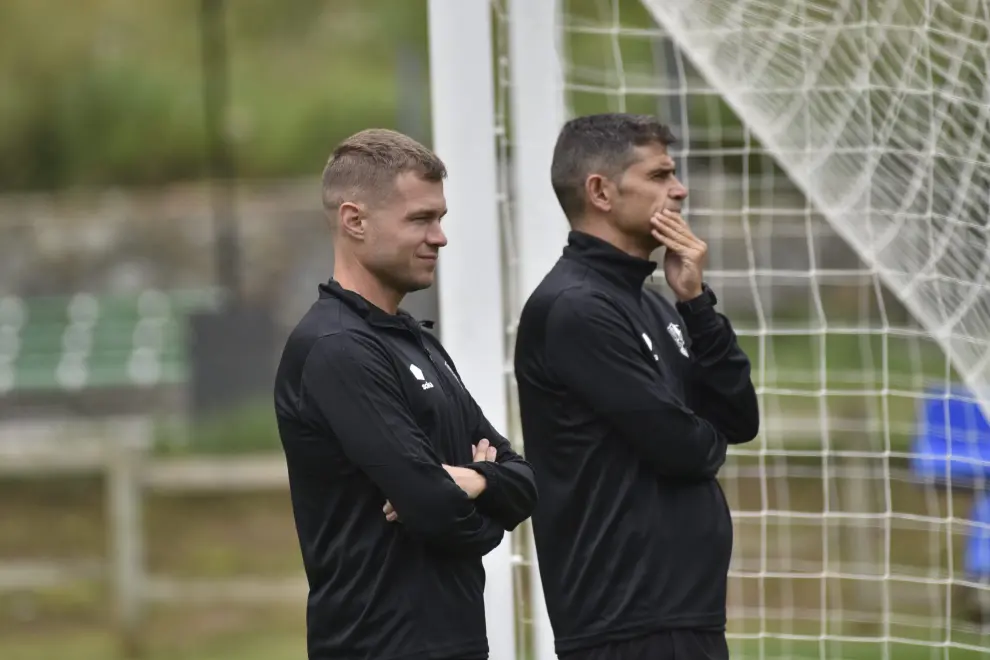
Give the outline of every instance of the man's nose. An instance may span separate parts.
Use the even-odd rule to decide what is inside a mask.
[[[685,200],[688,196],[688,190],[679,180],[675,179],[673,186],[668,195],[673,198],[680,200]]]
[[[447,243],[447,238],[439,222],[431,224],[431,229],[427,236],[427,242],[431,245],[439,247],[444,247]]]

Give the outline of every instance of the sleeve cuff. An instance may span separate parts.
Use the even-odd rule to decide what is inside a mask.
[[[486,481],[486,485],[485,489],[477,499],[481,502],[488,499],[492,491],[497,488],[498,480],[498,476],[497,463],[489,461],[480,461],[471,463],[461,466],[466,468],[471,469],[485,477]]]
[[[676,303],[676,308],[684,320],[689,335],[703,334],[720,327],[720,319],[714,307],[714,295],[706,285],[701,295],[693,299]]]

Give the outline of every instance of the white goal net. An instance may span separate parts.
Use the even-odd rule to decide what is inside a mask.
[[[736,539],[730,577],[729,626],[733,658],[969,658],[990,653],[990,635],[982,621],[990,619],[990,502],[982,492],[990,456],[990,285],[990,5],[984,0],[560,0],[557,48],[567,115],[619,111],[659,114],[680,138],[674,154],[690,194],[686,216],[711,247],[707,276],[739,333],[753,365],[764,418],[759,439],[735,450],[721,477],[734,512]],[[534,62],[514,62],[503,40],[499,55],[502,93],[511,95]],[[518,151],[528,117],[524,113],[507,122]],[[510,273],[526,255],[515,250],[511,230],[507,241]],[[499,30],[505,31],[507,2],[494,2]]]

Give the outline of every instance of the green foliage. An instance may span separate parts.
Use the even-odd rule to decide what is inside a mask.
[[[153,185],[202,177],[206,169],[200,0],[145,0],[139,3],[99,0],[66,3],[53,0],[0,3],[0,191],[115,185]],[[369,125],[402,128],[398,115],[405,104],[428,102],[427,80],[417,99],[400,98],[399,59],[418,56],[428,71],[426,0],[294,0],[290,4],[259,0],[225,0],[230,96],[227,132],[231,140],[236,175],[243,178],[274,178],[317,174],[335,142]],[[655,43],[647,36],[577,35],[570,35],[567,54],[573,70],[598,78],[584,81],[595,91],[572,93],[572,109],[579,114],[622,109],[635,112],[656,112],[658,99],[648,94],[616,95],[615,73],[621,68],[632,86],[652,70]],[[689,109],[691,124],[738,122],[721,100],[693,99]],[[613,20],[612,3],[571,0],[567,9],[572,19],[608,26]],[[650,27],[651,19],[638,0],[620,0],[618,18],[626,27]],[[425,139],[429,126],[415,127]]]
[[[161,455],[198,454],[236,454],[281,451],[274,409],[270,401],[251,401],[244,404],[206,418],[176,425],[165,423],[159,425],[154,438],[155,452]]]
[[[45,189],[81,185],[155,184],[201,176],[205,168],[205,139],[199,0],[146,0],[137,4],[103,0],[70,3],[38,0],[0,4],[0,190]],[[229,134],[233,145],[236,173],[244,177],[277,177],[317,173],[335,142],[367,126],[394,126],[399,102],[395,66],[400,46],[426,57],[425,2],[413,0],[296,0],[287,4],[259,0],[226,1],[230,80]]]

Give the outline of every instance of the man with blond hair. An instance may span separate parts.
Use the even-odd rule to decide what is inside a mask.
[[[447,211],[443,188],[446,171],[443,162],[427,148],[401,133],[374,128],[352,136],[336,147],[323,173],[323,202],[334,239],[334,276],[319,287],[319,297],[288,338],[276,376],[275,401],[279,430],[287,461],[295,521],[310,589],[308,603],[308,647],[310,659],[471,659],[488,657],[482,557],[500,544],[502,537],[530,515],[537,499],[532,469],[491,425],[460,380],[452,359],[427,327],[399,308],[404,295],[433,285],[439,250],[448,243],[440,224]]]

